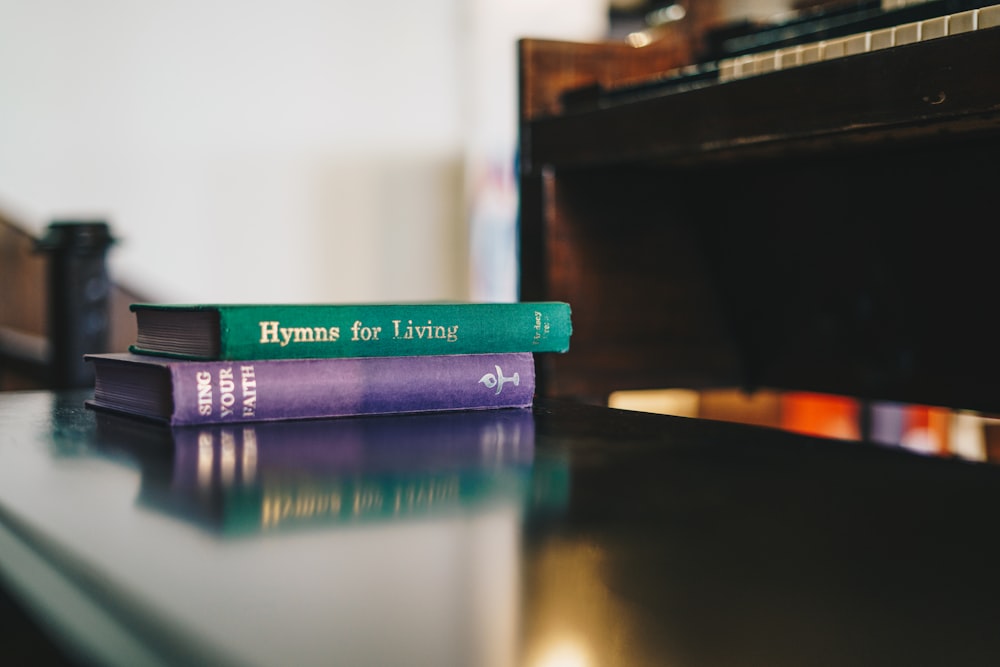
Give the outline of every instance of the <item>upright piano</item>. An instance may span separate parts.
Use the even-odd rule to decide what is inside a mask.
[[[598,402],[619,389],[740,387],[806,390],[991,412],[1000,412],[1000,355],[995,353],[994,307],[1000,234],[994,211],[1000,166],[1000,78],[993,69],[1000,60],[1000,4],[943,0],[913,2],[857,2],[797,14],[743,31],[718,31],[701,53],[669,39],[640,48],[617,42],[585,44],[526,38],[519,43],[520,108],[519,149],[521,299],[565,299],[575,308],[572,351],[543,360],[539,369],[541,393]]]

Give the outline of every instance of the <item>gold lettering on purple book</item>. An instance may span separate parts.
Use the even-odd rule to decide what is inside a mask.
[[[199,371],[196,373],[198,414],[202,416],[207,416],[211,415],[212,409],[212,393],[211,374],[207,371]]]
[[[252,418],[256,416],[257,397],[255,373],[255,367],[251,364],[240,366],[241,378],[242,400],[242,412],[241,416],[246,419]]]
[[[234,376],[232,367],[219,369],[219,383],[221,418],[230,417],[234,414],[233,407],[236,401],[234,392],[235,388]]]

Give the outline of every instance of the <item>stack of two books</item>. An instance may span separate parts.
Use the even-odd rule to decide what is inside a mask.
[[[95,365],[95,388],[90,407],[139,416],[174,425],[265,421],[457,410],[530,407],[535,389],[534,353],[565,353],[572,330],[569,305],[561,302],[518,302],[506,303],[345,304],[133,304],[138,336],[129,353],[91,354],[85,358]]]

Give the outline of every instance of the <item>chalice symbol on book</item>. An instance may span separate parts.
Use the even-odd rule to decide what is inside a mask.
[[[519,374],[516,371],[511,377],[504,376],[499,364],[494,366],[496,373],[487,373],[478,381],[483,384],[488,388],[496,388],[495,394],[499,395],[507,382],[512,382],[514,386],[518,386],[520,382]]]

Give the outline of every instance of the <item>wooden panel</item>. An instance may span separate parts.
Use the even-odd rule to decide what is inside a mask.
[[[5,344],[14,346],[32,360],[42,358],[46,352],[44,336],[47,330],[47,297],[48,281],[45,256],[34,252],[36,238],[8,220],[0,218],[0,328],[16,339]],[[34,361],[17,363],[0,355],[0,390],[38,389],[48,386]]]
[[[690,48],[682,41],[663,40],[643,48],[635,48],[622,42],[584,43],[539,39],[524,39],[519,42],[519,77],[521,117],[529,119],[561,113],[562,109],[560,98],[564,92],[592,85],[610,85],[664,72],[691,62]]]
[[[546,296],[569,302],[573,308],[574,332],[569,353],[546,358],[544,392],[588,400],[603,399],[611,390],[662,387],[668,379],[674,387],[736,382],[740,373],[732,341],[726,331],[699,237],[692,223],[690,201],[683,195],[688,185],[677,173],[667,170],[589,170],[585,172],[560,172],[546,182],[545,228]]]
[[[44,335],[46,328],[46,307],[47,281],[45,256],[34,252],[35,237],[8,221],[0,218],[0,287],[0,325],[35,335]]]

